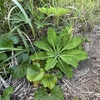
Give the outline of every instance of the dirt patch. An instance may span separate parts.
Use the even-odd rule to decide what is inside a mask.
[[[62,88],[65,94],[65,100],[73,100],[74,97],[76,97],[80,100],[100,100],[100,50],[99,52],[100,48],[100,26],[95,26],[93,31],[89,33],[85,33],[85,34],[90,40],[90,42],[84,44],[85,50],[88,52],[89,56],[87,60],[80,62],[79,66],[77,70],[75,70],[74,77],[70,80],[69,80],[66,78],[62,79],[63,85],[61,85]]]
[[[78,69],[77,68],[74,72],[74,77],[70,80],[69,80],[65,77],[63,78],[61,82],[59,82],[60,85],[63,90],[63,91],[65,95],[65,100],[74,100],[75,97],[79,99],[77,100],[100,100],[100,50],[100,26],[98,25],[99,26],[95,26],[93,31],[89,33],[85,33],[85,34],[90,40],[90,42],[84,44],[85,50],[88,52],[89,56],[87,60],[83,61],[80,62]],[[11,95],[11,100],[34,100],[34,93],[36,89],[36,88],[32,87],[34,86],[24,78],[20,80],[14,79],[12,79],[11,77],[5,82],[14,87],[14,92],[12,96]],[[1,82],[0,84],[0,90],[4,89],[3,88],[3,86]]]

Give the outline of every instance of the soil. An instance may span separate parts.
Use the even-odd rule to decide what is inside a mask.
[[[79,100],[100,100],[100,50],[100,25],[96,25],[92,31],[90,32],[84,33],[80,33],[82,36],[83,34],[86,35],[90,40],[91,41],[84,44],[85,51],[87,51],[89,56],[88,59],[80,62],[79,65],[78,69],[75,69],[74,73],[74,77],[71,79],[70,80],[65,77],[59,82],[60,85],[63,91],[65,96],[65,100],[77,100],[74,98],[77,98]],[[14,92],[11,96],[11,100],[34,100],[34,93],[37,88],[34,88],[32,84],[33,83],[28,82],[25,78],[19,80],[15,79],[12,79],[11,77],[5,81],[5,82],[14,87]],[[0,90],[2,90],[3,86],[2,82],[0,86]]]
[[[62,88],[65,94],[65,100],[73,100],[73,98],[77,97],[78,99],[79,100],[100,100],[100,50],[99,52],[100,48],[100,26],[98,25],[96,26],[95,26],[93,30],[91,32],[83,34],[87,36],[89,39],[91,41],[84,44],[85,51],[87,51],[89,56],[87,60],[81,61],[77,70],[75,70],[74,75],[74,77],[70,80],[69,80],[66,78],[62,79],[63,85],[61,85]]]

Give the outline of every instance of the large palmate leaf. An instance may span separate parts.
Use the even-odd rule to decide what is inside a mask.
[[[67,51],[60,55],[60,58],[66,63],[75,67],[76,68],[77,68],[79,60],[80,61],[86,59],[88,55],[87,54],[85,51],[78,50],[76,49],[72,49],[74,50]]]
[[[40,68],[40,67],[39,63],[36,63],[32,64],[29,68],[28,66],[27,73],[27,79],[31,82],[37,82],[41,80],[43,78],[44,74],[44,69]]]
[[[48,60],[47,58],[45,70],[47,71],[52,68],[54,68],[57,62],[57,59],[55,58],[49,58]]]
[[[54,88],[55,85],[57,81],[57,77],[53,74],[52,75],[48,74],[47,74],[43,77],[42,81],[42,85],[43,83],[44,87],[48,87],[50,89]]]
[[[30,56],[31,60],[34,60],[32,61],[37,60],[42,60],[46,59],[50,57],[51,56],[47,55],[47,52],[40,52],[36,53],[32,55],[31,54],[31,58]]]
[[[80,44],[82,43],[82,38],[80,37],[72,37],[72,38],[68,40],[64,43],[64,47],[63,50],[70,50],[75,48]]]
[[[35,99],[33,100],[64,100],[63,92],[62,91],[60,87],[59,86],[55,86],[54,88],[50,90],[50,93],[47,92],[47,89],[42,87],[38,89],[35,93]]]
[[[73,74],[73,68],[71,66],[59,59],[59,64],[58,62],[57,67],[64,73],[65,73],[68,78],[72,78]]]
[[[51,46],[55,47],[55,46],[57,35],[53,28],[49,28],[48,31],[48,38],[47,36],[48,40],[48,41],[51,45]]]

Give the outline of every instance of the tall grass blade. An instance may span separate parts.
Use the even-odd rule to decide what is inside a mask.
[[[30,19],[29,19],[27,14],[24,9],[21,5],[17,0],[12,0],[17,6],[21,11],[26,19],[28,24],[29,24],[30,27],[32,31],[32,33],[35,39],[35,32],[31,22]]]

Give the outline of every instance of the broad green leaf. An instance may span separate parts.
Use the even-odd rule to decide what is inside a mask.
[[[51,47],[52,45],[54,49],[55,47],[55,46],[57,35],[53,28],[49,28],[48,31],[48,38],[47,36],[48,40],[48,41],[51,45]]]
[[[16,35],[11,35],[8,37],[13,43],[14,44],[18,44],[19,42],[20,41],[18,36]]]
[[[8,58],[7,57],[6,53],[0,53],[0,60],[4,60]]]
[[[43,78],[44,74],[44,69],[40,68],[40,67],[39,63],[36,63],[32,64],[29,68],[28,66],[27,73],[27,79],[31,82],[37,82],[41,80]]]
[[[52,47],[48,41],[48,38],[44,36],[44,37],[41,38],[41,41],[45,43],[48,47],[49,51],[52,51]]]
[[[60,55],[60,58],[66,63],[75,67],[76,69],[78,65],[78,63],[79,61],[84,60],[88,57],[87,53],[81,50],[73,49],[74,50],[67,51]]]
[[[65,42],[63,50],[70,50],[75,48],[80,44],[82,43],[82,38],[80,37],[73,37],[71,38],[67,41]]]
[[[17,55],[17,60],[19,64],[26,64],[26,65],[30,63],[30,60],[28,54],[24,53],[20,54],[18,57]]]
[[[48,56],[46,52],[38,52],[38,53],[31,55],[30,59],[31,57],[31,60],[35,61],[33,60],[43,60],[49,58],[51,56]]]
[[[20,65],[16,65],[11,68],[12,77],[15,78],[19,78],[19,79],[25,76],[26,74],[27,69],[28,65],[27,64],[24,64]]]
[[[50,50],[50,47],[47,45],[48,44],[41,41],[36,41],[35,40],[34,45],[43,50],[48,51]]]
[[[11,87],[7,87],[3,92],[3,93],[2,97],[6,97],[4,96],[9,95],[13,93],[13,87],[9,86]]]
[[[57,58],[49,58],[48,60],[47,58],[45,70],[48,71],[50,69],[54,68],[57,62]]]
[[[64,73],[65,73],[68,78],[72,78],[73,74],[73,70],[72,66],[70,66],[66,63],[62,61],[59,59],[59,61],[57,65],[58,68]]]
[[[2,48],[13,47],[12,42],[11,40],[5,37],[0,37],[0,48]]]
[[[48,87],[50,89],[54,88],[55,85],[57,81],[57,77],[53,74],[52,75],[48,74],[47,74],[43,77],[42,81],[42,85],[43,83],[44,87]]]
[[[52,50],[48,51],[47,50],[47,55],[53,57],[55,57],[55,52]]]
[[[35,99],[33,100],[64,100],[64,96],[62,91],[60,87],[59,86],[55,86],[54,88],[50,90],[50,93],[48,93],[46,88],[42,87],[38,89],[35,93]]]

